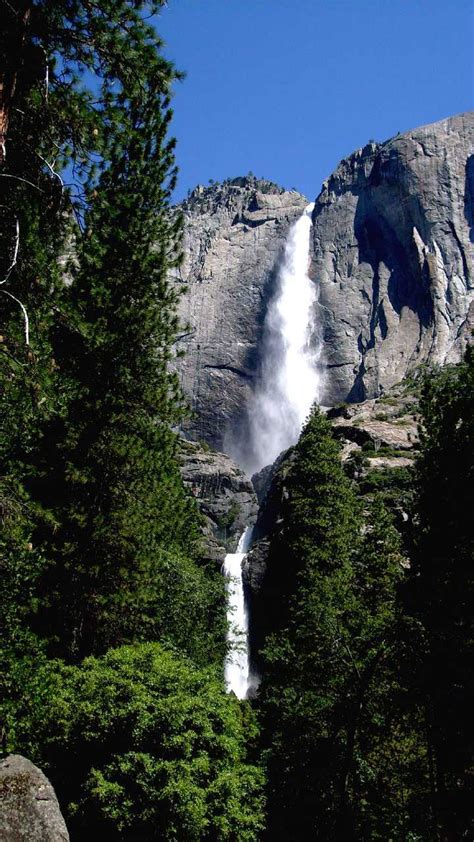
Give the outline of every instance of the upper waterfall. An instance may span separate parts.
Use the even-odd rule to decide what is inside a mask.
[[[314,306],[317,295],[316,287],[308,276],[308,260],[311,219],[314,204],[309,204],[302,215],[290,229],[277,276],[276,287],[265,317],[262,360],[256,387],[247,407],[248,425],[246,440],[231,448],[238,462],[251,474],[274,461],[282,451],[295,443],[313,403],[319,398],[320,376],[316,366],[321,348],[314,345]]]

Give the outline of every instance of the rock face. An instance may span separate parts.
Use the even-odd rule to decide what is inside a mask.
[[[461,357],[474,323],[473,291],[474,193],[474,111],[408,132],[382,144],[370,143],[343,161],[324,184],[313,213],[313,243],[310,275],[320,288],[317,322],[320,326],[326,370],[324,403],[330,405],[340,400],[358,401],[377,395],[399,381],[421,363],[457,362]]]
[[[369,399],[361,404],[347,405],[329,410],[327,416],[331,421],[335,435],[344,442],[345,448],[353,444],[349,449],[353,454],[355,448],[359,449],[363,448],[368,452],[377,453],[381,450],[390,450],[409,458],[413,456],[412,449],[418,445],[418,399],[409,386],[401,384],[392,389],[379,399]],[[345,454],[343,449],[342,457],[345,462]]]
[[[257,498],[251,482],[227,455],[211,450],[193,442],[187,442],[183,440],[178,457],[181,464],[181,474],[185,484],[192,492],[204,517],[204,552],[210,560],[222,563],[227,552],[235,551],[240,536],[246,527],[255,521],[258,508]]]
[[[10,755],[0,761],[0,839],[4,842],[61,842],[68,842],[69,836],[53,787],[43,773],[27,759],[19,755]]]
[[[181,298],[179,314],[182,324],[190,326],[182,335],[177,347],[186,354],[177,364],[182,384],[196,416],[186,427],[186,434],[195,439],[206,441],[218,450],[223,449],[226,432],[237,424],[249,396],[257,366],[263,319],[276,268],[290,225],[300,216],[309,201],[295,191],[285,191],[270,182],[247,177],[208,187],[198,187],[180,207],[184,216],[184,262],[176,279],[177,284],[187,284],[187,293]]]
[[[380,144],[370,143],[341,162],[324,186],[315,203],[309,274],[319,289],[313,343],[321,342],[325,385],[322,403],[329,406],[341,401],[357,402],[380,395],[422,363],[458,362],[474,327],[473,278],[474,210],[474,111],[411,131]],[[187,355],[176,362],[182,383],[196,416],[184,431],[192,438],[205,440],[218,450],[226,449],[226,433],[234,433],[242,418],[260,360],[263,321],[289,227],[302,213],[308,200],[296,192],[288,192],[268,182],[249,177],[195,190],[181,206],[185,218],[184,263],[175,283],[189,286],[180,303],[180,319],[189,325],[177,345]]]

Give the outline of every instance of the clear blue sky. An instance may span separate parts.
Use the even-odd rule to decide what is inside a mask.
[[[474,0],[169,0],[156,25],[166,44],[165,52],[188,77],[175,86],[173,134],[178,138],[177,159],[180,171],[176,200],[197,184],[252,172],[288,187],[295,187],[313,200],[323,181],[343,157],[372,139],[382,141],[395,134],[474,107]]]

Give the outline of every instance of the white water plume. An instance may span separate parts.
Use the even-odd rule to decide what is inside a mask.
[[[320,379],[317,368],[320,346],[314,343],[314,307],[317,295],[315,286],[308,276],[308,260],[311,216],[314,205],[310,204],[291,228],[287,240],[274,294],[270,301],[264,324],[262,363],[256,387],[248,408],[248,426],[245,433],[246,441],[229,448],[239,464],[250,474],[273,462],[281,452],[296,442],[314,401],[319,399]],[[225,678],[227,689],[241,699],[246,698],[251,688],[257,686],[257,678],[250,676],[250,665],[248,635],[248,619],[242,577],[242,563],[250,548],[252,531],[248,526],[240,539],[236,553],[227,554],[223,568],[227,581],[228,609],[228,652],[225,664]]]
[[[228,600],[227,617],[229,622],[227,639],[229,647],[225,663],[225,681],[228,692],[233,691],[240,700],[246,698],[250,683],[249,653],[248,638],[248,617],[245,602],[242,575],[242,563],[250,547],[252,534],[252,527],[247,527],[240,538],[236,553],[227,554],[224,561],[223,570],[226,577],[226,584]]]
[[[320,379],[317,368],[319,349],[310,343],[314,332],[314,306],[317,296],[316,287],[308,276],[308,261],[311,218],[314,204],[310,204],[290,229],[277,279],[276,289],[265,317],[262,362],[255,391],[248,407],[249,434],[247,443],[241,446],[237,459],[250,475],[273,462],[281,452],[296,442],[314,401],[319,399]]]

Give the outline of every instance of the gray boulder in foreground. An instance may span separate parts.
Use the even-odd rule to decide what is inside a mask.
[[[10,755],[0,760],[0,842],[68,842],[69,836],[53,787],[43,773],[32,763],[21,755]]]

